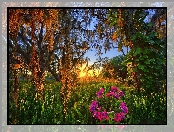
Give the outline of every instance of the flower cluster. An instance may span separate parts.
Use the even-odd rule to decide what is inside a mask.
[[[112,86],[110,92],[105,95],[108,97],[113,97],[119,100],[121,96],[122,98],[124,95],[124,93],[120,90],[118,90],[118,88],[114,86]]]
[[[93,113],[93,117],[94,117],[100,120],[101,121],[104,119],[108,120],[109,118],[106,111],[101,111],[101,107],[99,107],[98,102],[95,100],[91,103],[90,108],[90,112]]]
[[[128,114],[128,108],[124,102],[122,102],[119,108],[123,111],[122,112],[116,113],[114,119],[116,122],[120,122],[121,120],[125,118],[125,114]]]
[[[122,102],[120,106],[120,108],[121,108],[123,113],[126,114],[128,114],[128,108],[124,102]]]
[[[109,118],[106,111],[100,111],[102,112],[98,111],[95,111],[93,117],[97,118],[101,121],[104,119],[109,120]]]
[[[96,93],[98,98],[102,98],[103,92],[104,92],[104,88],[102,88]]]
[[[92,102],[90,106],[90,111],[91,113],[96,111],[96,110],[98,106],[98,102],[96,100]]]
[[[118,113],[116,113],[114,118],[115,122],[119,122],[123,119],[125,118],[124,113],[120,112]]]
[[[90,108],[90,112],[94,115],[92,116],[100,120],[101,121],[105,119],[105,120],[109,120],[109,118],[108,114],[111,113],[114,113],[114,120],[115,122],[119,122],[124,119],[126,114],[128,114],[128,108],[125,103],[126,102],[121,102],[119,109],[122,111],[117,113],[116,113],[113,111],[111,112],[111,108],[110,111],[107,112],[105,108],[104,111],[102,106],[102,109],[100,105],[99,107],[99,102],[96,100],[95,100],[91,103]],[[125,95],[124,94],[124,93],[115,86],[112,86],[109,92],[107,93],[106,94],[107,99],[109,97],[117,98],[116,99],[118,100]],[[97,98],[101,99],[103,97],[104,89],[105,88],[101,88],[97,93],[96,91],[97,97]]]

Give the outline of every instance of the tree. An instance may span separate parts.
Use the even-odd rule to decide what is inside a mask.
[[[70,96],[71,90],[73,87],[78,73],[79,65],[87,62],[89,58],[84,58],[84,55],[90,46],[88,42],[94,40],[88,40],[88,36],[95,35],[86,28],[90,23],[90,18],[86,17],[86,12],[89,10],[73,9],[28,9],[8,9],[9,21],[9,35],[10,57],[10,64],[14,63],[13,59],[18,55],[32,72],[33,82],[36,88],[36,93],[37,99],[44,100],[44,88],[45,72],[48,71],[52,73],[56,79],[61,81],[62,85],[61,94],[65,110]],[[77,20],[82,16],[81,21]],[[84,25],[80,25],[82,20]],[[56,66],[52,66],[55,62]],[[22,68],[25,66],[21,64]]]
[[[110,26],[114,27],[115,31],[113,34],[113,40],[118,42],[118,51],[120,51],[121,50],[123,46],[128,46],[130,49],[129,53],[128,53],[124,62],[125,66],[126,64],[131,62],[132,64],[133,71],[132,75],[135,81],[134,85],[139,92],[141,87],[142,87],[147,91],[145,92],[159,91],[163,82],[161,81],[165,80],[165,75],[166,73],[164,69],[166,66],[165,61],[166,63],[166,55],[165,51],[166,45],[165,41],[166,35],[164,31],[165,27],[160,26],[162,22],[162,21],[166,19],[166,9],[156,9],[156,13],[155,13],[150,21],[146,22],[144,20],[147,16],[148,15],[148,11],[143,9],[131,9],[127,10],[123,9],[117,9],[115,10],[111,10],[108,16],[108,21],[110,24]],[[164,38],[160,38],[163,37],[160,35],[162,35],[160,31],[164,32],[163,33]],[[163,19],[158,20],[159,18],[160,17]]]
[[[103,68],[101,72],[102,76],[108,78],[114,78],[114,79],[122,81],[127,78],[127,71],[126,66],[122,65],[123,60],[124,62],[124,57],[123,55],[119,55],[119,56],[114,57],[109,60],[108,62],[103,64],[102,67]]]
[[[118,55],[120,56],[113,57],[111,60],[111,64],[114,69],[114,78],[116,79],[117,78],[121,78],[122,80],[122,81],[127,78],[127,73],[126,66],[122,65],[122,63],[124,60],[124,56],[122,55]]]
[[[53,45],[54,41],[53,39],[55,30],[56,30],[58,22],[59,22],[58,18],[58,14],[59,10],[51,9],[50,10],[44,9],[10,9],[8,10],[9,20],[9,45],[10,47],[13,51],[13,53],[17,53],[21,56],[24,61],[30,68],[32,72],[33,78],[33,82],[36,88],[37,92],[36,96],[40,99],[44,100],[44,86],[45,72],[48,65],[47,64],[51,61],[51,57],[53,49]],[[12,58],[16,56],[17,55],[13,54]],[[45,57],[46,54],[46,59]]]

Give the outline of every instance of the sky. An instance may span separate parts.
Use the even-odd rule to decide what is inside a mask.
[[[107,57],[110,59],[116,56],[121,55],[122,55],[122,52],[118,52],[116,48],[114,49],[110,49],[110,51],[106,51],[106,54],[104,51],[103,54],[101,56],[102,58]],[[85,55],[85,57],[89,57],[90,59],[89,63],[90,65],[94,63],[96,61],[97,61],[98,56],[95,56],[96,52],[95,50],[93,51],[88,51]]]

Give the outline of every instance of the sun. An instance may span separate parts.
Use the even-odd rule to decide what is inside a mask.
[[[92,77],[96,75],[98,76],[101,70],[102,69],[98,70],[95,70],[95,74],[94,75],[94,70],[90,70],[86,72],[84,71],[85,67],[85,65],[83,65],[80,69],[79,77],[82,78],[83,77],[87,77],[91,76]]]
[[[86,75],[86,73],[84,72],[80,72],[79,78],[80,77],[85,77]]]
[[[82,65],[82,67],[80,67],[80,70],[79,77],[85,77],[87,75],[86,72],[84,72],[85,65]]]

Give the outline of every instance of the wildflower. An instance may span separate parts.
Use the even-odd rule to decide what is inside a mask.
[[[109,118],[106,111],[100,112],[102,111],[94,111],[93,117],[94,117],[100,120],[101,121],[104,119],[109,120]]]
[[[93,117],[98,117],[98,111],[94,111]]]
[[[90,106],[90,111],[91,113],[95,111],[96,109],[97,108],[93,105]]]
[[[97,107],[97,110],[100,111],[101,111],[101,107]]]
[[[124,106],[127,105],[123,102],[121,102],[121,106]]]
[[[105,111],[101,113],[103,119],[109,120],[109,118],[106,111]]]
[[[112,96],[117,99],[118,99],[119,101],[120,97],[124,96],[123,92],[121,91],[119,94],[117,93],[118,91],[118,88],[117,90],[113,89],[115,90],[108,92],[110,93],[106,93],[106,97],[111,97]],[[116,91],[117,91],[116,93],[115,91]]]
[[[98,98],[102,98],[102,94],[104,93],[101,92],[97,92],[97,94]]]
[[[102,98],[103,92],[104,92],[104,88],[102,88],[99,90],[100,91],[96,93],[98,97],[98,98]]]
[[[126,106],[122,106],[121,108],[123,113],[128,114],[128,107]]]
[[[110,94],[114,97],[115,96],[115,92],[110,92]]]
[[[116,113],[113,111],[111,111],[111,108],[108,108],[110,109],[108,110],[112,112],[108,112],[107,113],[106,109],[98,105],[101,103],[98,104],[97,100],[95,100],[91,103],[90,107],[90,111],[95,118],[101,121],[104,119],[107,120],[109,120],[109,118],[108,114],[114,113],[114,120],[117,122],[119,122],[125,118],[125,116],[128,112],[128,108],[124,102],[121,102],[119,109],[123,110],[122,111],[118,113]],[[106,97],[111,97],[115,98],[119,100],[120,98],[120,97],[124,96],[124,93],[115,86],[112,86],[109,92],[107,94],[106,92]],[[101,89],[97,92],[96,93],[98,98],[102,98],[104,92],[104,88],[99,88]],[[104,109],[106,111],[101,111]]]
[[[123,113],[128,114],[128,108],[124,102],[122,102],[120,106],[120,108],[121,108]]]
[[[114,119],[116,123],[117,122],[120,122],[121,120],[121,119],[118,114],[116,114]]]
[[[117,92],[118,90],[119,89],[115,86],[112,86],[111,89],[112,92]]]
[[[91,103],[90,107],[90,111],[91,113],[95,111],[96,111],[96,109],[98,106],[98,104],[96,100],[95,100]]]
[[[106,97],[111,97],[112,96],[111,93],[106,93]]]
[[[101,87],[100,92],[104,92],[104,88],[102,88]]]
[[[117,122],[119,122],[123,119],[125,118],[124,114],[120,112],[120,113],[115,114],[114,120]]]
[[[98,112],[97,115],[98,118],[101,122],[102,120],[102,112]]]
[[[120,98],[121,97],[125,95],[124,94],[121,90],[119,93]]]
[[[120,98],[117,93],[116,95],[115,93],[114,98],[115,98],[119,100]]]
[[[92,105],[98,105],[98,103],[95,99],[92,103]]]

